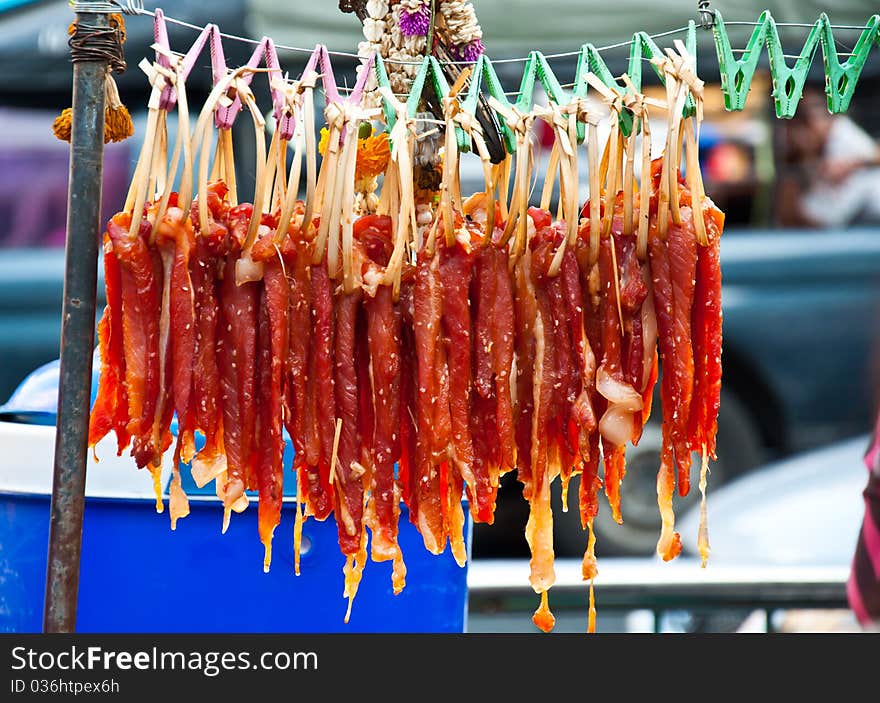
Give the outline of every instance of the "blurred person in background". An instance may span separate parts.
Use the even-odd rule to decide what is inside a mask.
[[[852,563],[850,575],[847,584],[847,596],[850,607],[863,628],[870,631],[880,631],[880,416],[878,418],[871,444],[864,458],[868,473],[867,483],[864,491],[865,509]]]
[[[871,135],[846,115],[829,113],[824,92],[819,88],[808,86],[795,116],[786,125],[784,132],[776,207],[778,224],[784,227],[836,228],[857,225],[880,225],[880,147]]]

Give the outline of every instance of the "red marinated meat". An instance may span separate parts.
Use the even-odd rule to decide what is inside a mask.
[[[139,468],[150,466],[153,471],[161,462],[162,451],[161,442],[154,432],[161,391],[159,334],[161,297],[161,267],[157,270],[147,240],[151,228],[146,220],[142,221],[139,234],[133,238],[129,237],[130,214],[117,214],[108,225],[108,233],[120,268],[123,344],[125,363],[125,384],[128,400],[128,431],[132,436],[132,454]]]
[[[451,422],[455,467],[464,479],[467,486],[472,490],[476,487],[473,472],[474,456],[470,425],[472,374],[471,361],[471,320],[469,290],[474,264],[474,253],[466,250],[457,240],[452,246],[441,246],[438,253],[442,304],[442,328],[446,342],[447,376],[449,388],[449,410]],[[478,493],[476,511],[487,497]]]
[[[308,380],[313,383],[317,433],[320,444],[320,459],[317,466],[317,476],[312,466],[308,475],[308,487],[309,503],[317,519],[325,520],[332,510],[332,501],[330,497],[330,463],[333,451],[336,417],[333,362],[334,338],[333,303],[332,288],[325,261],[320,264],[312,265],[310,269],[312,292],[312,337],[310,341],[310,353],[312,357],[314,378]]]
[[[129,408],[125,382],[126,378],[123,339],[123,313],[121,271],[109,234],[104,234],[104,275],[107,304],[98,326],[98,333],[101,367],[98,391],[91,413],[88,440],[89,446],[93,447],[112,430],[116,433],[119,457],[132,440],[127,428]]]
[[[263,262],[263,277],[260,295],[258,338],[259,460],[257,472],[259,497],[258,516],[259,534],[266,551],[264,568],[268,569],[271,558],[271,544],[275,529],[280,524],[283,495],[283,457],[285,444],[283,434],[283,382],[289,347],[289,287],[279,250],[274,244],[274,230],[270,230],[255,244],[251,253],[254,260]]]
[[[371,498],[376,523],[372,531],[372,554],[375,561],[399,559],[400,549],[397,542],[400,494],[394,475],[395,465],[400,455],[400,380],[401,362],[400,358],[401,332],[400,311],[393,304],[391,287],[380,284],[374,297],[367,297],[364,304],[366,314],[374,412],[373,463]]]
[[[333,470],[334,496],[333,504],[337,522],[339,543],[343,554],[349,556],[357,554],[360,548],[363,530],[364,486],[360,466],[360,453],[358,375],[356,355],[356,338],[357,320],[361,302],[361,294],[359,290],[350,293],[342,293],[336,297],[335,336],[335,402],[340,424],[336,466]]]
[[[444,415],[442,411],[441,377],[445,372],[445,363],[441,363],[443,350],[440,338],[441,310],[440,282],[436,257],[429,257],[423,249],[418,255],[413,295],[414,304],[413,321],[415,356],[417,363],[416,405],[417,409],[416,459],[411,478],[414,484],[415,502],[417,508],[414,523],[418,528],[429,551],[439,554],[445,548],[446,536],[444,531],[440,468],[451,435],[448,420],[448,404]]]
[[[694,404],[691,414],[688,431],[690,450],[697,452],[706,451],[711,458],[716,458],[717,417],[719,408],[722,371],[721,361],[722,345],[721,274],[719,251],[724,219],[723,214],[714,207],[704,209],[709,242],[708,246],[698,248],[698,256],[692,322],[694,346],[695,373]]]
[[[235,270],[252,208],[248,205],[241,205],[230,211],[227,222],[230,233],[230,249],[224,265],[221,292],[221,315],[219,329],[218,353],[220,373],[225,447],[227,459],[227,481],[223,488],[224,502],[227,512],[238,501],[247,489],[256,483],[252,474],[255,463],[251,455],[256,449],[254,437],[257,426],[256,372],[257,360],[258,286],[255,281],[237,285]]]
[[[492,266],[496,278],[494,308],[492,319],[492,365],[495,378],[496,424],[500,454],[499,459],[499,468],[501,474],[514,469],[516,461],[516,448],[510,380],[515,350],[515,315],[513,282],[508,266],[507,250],[492,242],[485,249],[490,252]]]
[[[168,366],[165,375],[165,387],[171,391],[173,406],[178,418],[178,442],[174,461],[190,462],[195,452],[194,441],[196,418],[192,402],[193,388],[193,368],[196,347],[195,298],[190,272],[190,257],[195,244],[191,222],[179,208],[171,206],[157,228],[157,242],[169,276],[163,283],[168,289],[167,296],[169,333],[168,340]]]

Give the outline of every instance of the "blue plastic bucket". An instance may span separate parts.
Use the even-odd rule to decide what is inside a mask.
[[[99,463],[89,462],[83,533],[77,628],[82,632],[463,632],[466,620],[467,568],[458,567],[448,549],[440,556],[429,554],[404,508],[400,519],[400,542],[407,568],[407,587],[396,597],[391,590],[391,563],[367,563],[348,625],[343,622],[348,601],[342,597],[344,559],[339,551],[335,521],[305,521],[300,576],[294,575],[292,534],[295,510],[292,496],[286,496],[281,523],[275,534],[271,572],[262,573],[263,548],[258,538],[256,504],[233,516],[228,532],[221,536],[222,508],[216,497],[191,494],[191,513],[171,532],[167,513],[156,515],[149,473],[137,470],[131,458],[115,456],[115,437],[98,444]],[[45,582],[54,442],[54,409],[57,396],[57,363],[46,366],[27,379],[0,412],[16,422],[0,422],[0,631],[36,632],[41,630]],[[471,524],[466,512],[466,541],[470,552]]]

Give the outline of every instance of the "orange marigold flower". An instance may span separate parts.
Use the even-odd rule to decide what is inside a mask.
[[[356,166],[356,180],[373,178],[383,173],[387,167],[390,157],[390,148],[387,131],[359,139]]]
[[[320,131],[320,137],[318,146],[318,150],[321,156],[325,155],[326,150],[329,139],[329,131],[326,127],[322,127]]]

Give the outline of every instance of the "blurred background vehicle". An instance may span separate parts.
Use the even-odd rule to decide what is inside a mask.
[[[823,117],[821,59],[816,55],[803,108],[791,122],[774,118],[765,53],[744,111],[732,114],[723,110],[713,43],[708,33],[698,35],[700,75],[707,81],[706,120],[701,131],[700,154],[707,192],[728,217],[723,246],[725,337],[725,380],[719,428],[719,461],[711,467],[710,492],[770,460],[866,432],[874,412],[877,306],[880,281],[880,225],[871,215],[876,170],[867,147],[862,160],[837,150],[832,143],[855,140],[864,145],[880,134],[880,116],[874,96],[880,85],[880,61],[868,60],[847,117]],[[71,101],[66,27],[71,13],[64,0],[0,1],[0,122],[0,218],[5,223],[0,238],[0,400],[5,400],[29,371],[58,356],[68,149],[51,135],[51,120]],[[513,6],[503,0],[481,0],[478,9],[489,54],[496,58],[521,56],[536,46],[552,54],[569,52],[588,40],[598,45],[616,44],[636,30],[657,32],[684,25],[696,12],[691,0],[662,3],[628,0],[625,11],[610,13],[593,1],[555,0],[541,4],[541,23],[531,22],[537,7]],[[361,35],[357,20],[338,11],[335,3],[286,3],[258,0],[206,4],[189,0],[159,2],[169,15],[200,25],[213,20],[227,33],[257,37],[269,32],[279,44],[311,48],[319,39],[334,48],[352,51]],[[655,475],[659,452],[659,430],[652,423],[639,447],[629,452],[623,502],[624,526],[609,524],[605,505],[598,525],[600,555],[652,553],[657,534]],[[494,528],[475,528],[474,556],[525,556],[526,503],[509,498]],[[150,53],[152,22],[147,18],[130,18],[127,27],[128,72],[118,78],[123,99],[141,126],[148,84],[135,64]],[[104,216],[108,216],[123,202],[139,144],[136,138],[105,149]],[[824,8],[821,4],[763,1],[714,4],[730,19],[752,20],[768,7],[779,22],[813,21]],[[585,540],[572,499],[572,509],[557,522],[558,553],[571,556],[581,553]],[[870,2],[835,2],[832,21],[860,25],[876,10]],[[199,104],[211,86],[205,58],[188,81],[192,104]],[[252,173],[252,141],[245,126],[235,152],[243,173]],[[253,47],[237,42],[223,42],[229,65],[245,62]],[[622,46],[604,53],[613,73],[625,71],[629,47]],[[561,80],[574,75],[576,55],[563,55],[550,60]],[[783,42],[794,54],[802,46],[805,29],[780,27]],[[196,35],[191,29],[169,26],[172,47],[186,49]],[[482,189],[482,172],[464,159],[463,187]],[[504,85],[518,86],[520,64],[497,64]],[[304,55],[282,50],[282,62],[294,75],[303,65]],[[339,79],[353,75],[354,61],[334,56]],[[548,140],[536,127],[536,160],[547,159]],[[732,27],[734,46],[744,46],[751,27]],[[841,195],[856,190],[863,195],[855,206],[842,207]],[[502,489],[509,495],[520,491],[512,474]],[[659,91],[656,79],[645,70],[646,90]],[[832,189],[816,181],[826,173],[834,175]],[[654,134],[662,139],[662,114]]]
[[[713,491],[709,527],[713,563],[745,563],[781,566],[792,565],[814,565],[850,567],[864,511],[862,493],[868,476],[863,460],[870,441],[869,434],[860,434],[849,439],[766,464],[761,469]],[[677,524],[681,532],[684,554],[697,555],[697,535],[699,506],[681,514]]]
[[[731,566],[836,569],[847,574],[851,565],[864,511],[863,490],[867,479],[863,457],[871,440],[868,434],[861,435],[770,463],[712,493],[709,523],[711,548],[710,565]],[[765,615],[770,619],[769,627],[781,631],[858,631],[859,627],[851,612],[840,608],[801,609],[796,607],[781,609],[768,614],[744,609],[738,612],[710,613],[678,612],[670,620],[683,631],[730,629],[744,630],[761,625]],[[698,555],[697,538],[700,507],[694,506],[681,515],[677,525],[681,532],[684,558]]]
[[[709,492],[708,528],[711,551],[706,568],[701,568],[697,539],[701,512],[698,504],[677,513],[676,528],[682,536],[683,552],[676,560],[665,564],[657,557],[607,557],[599,560],[599,575],[595,582],[599,632],[856,632],[861,630],[847,604],[846,583],[864,511],[862,492],[867,477],[863,456],[870,442],[867,434],[860,435],[759,466],[753,471]],[[470,601],[469,630],[491,632],[530,632],[527,616],[533,606],[526,580],[528,566],[523,559],[474,561],[469,574]],[[563,558],[556,561],[557,582],[549,595],[557,621],[556,632],[583,632],[585,591],[579,558]]]

